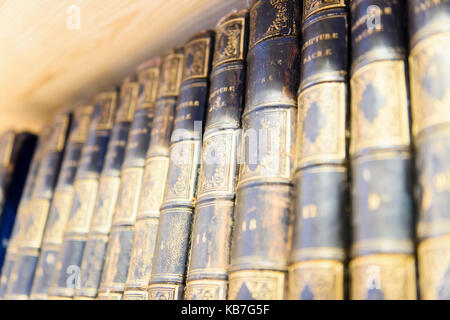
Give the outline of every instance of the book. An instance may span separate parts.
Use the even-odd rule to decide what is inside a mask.
[[[35,300],[43,300],[47,298],[47,294],[50,286],[50,282],[55,268],[59,248],[62,242],[65,227],[73,200],[73,184],[81,156],[83,146],[87,138],[90,123],[93,111],[93,105],[77,106],[74,111],[74,117],[64,156],[54,194],[49,211],[41,247],[39,259],[36,268],[32,287],[30,295],[30,299]]]
[[[140,89],[139,98],[130,131],[123,165],[121,171],[121,179],[110,232],[111,241],[107,244],[105,261],[103,265],[102,274],[98,294],[98,299],[113,300],[122,299],[125,284],[127,277],[134,234],[134,224],[137,213],[139,196],[141,191],[144,171],[146,153],[148,148],[154,115],[154,111],[160,73],[160,58],[155,58],[138,67]],[[85,251],[85,258],[89,261],[94,256],[103,256],[105,252]],[[91,262],[83,265],[88,271],[86,272],[92,273]]]
[[[195,35],[188,40],[184,47],[184,62],[182,83],[176,109],[170,149],[170,160],[164,196],[160,211],[160,220],[154,254],[150,283],[148,289],[148,299],[180,299],[183,293],[185,272],[189,247],[190,229],[201,154],[201,145],[206,107],[208,98],[209,80],[214,44],[214,31],[204,31]]]
[[[147,290],[152,268],[153,256],[159,220],[159,209],[162,202],[168,172],[170,139],[172,131],[177,99],[180,88],[184,55],[182,48],[170,49],[162,58],[161,74],[158,89],[149,147],[146,154],[145,167],[141,190],[138,201],[139,203],[136,218],[133,244],[123,298],[127,300],[147,300]]]
[[[405,23],[406,1],[375,1],[352,1],[351,6],[351,36],[352,60],[350,85],[351,89],[351,143],[350,147],[352,178],[352,236],[350,270],[350,299],[415,299],[417,295],[416,288],[414,229],[414,206],[412,194],[413,173],[411,159],[410,118],[406,61]]]
[[[344,263],[346,258],[348,211],[348,198],[347,141],[346,137],[348,113],[348,15],[345,1],[305,1],[303,8],[300,86],[298,92],[298,108],[297,123],[294,204],[294,216],[292,246],[290,255],[288,299],[315,300],[333,300],[344,299],[345,292],[344,279]]]
[[[248,42],[248,9],[228,14],[220,20],[216,28],[216,38],[212,69],[210,77],[211,82],[202,148],[202,155],[197,188],[197,192],[191,238],[191,245],[187,275],[185,295],[185,299],[191,300],[214,299],[226,299],[228,283],[228,270],[236,184],[238,167],[238,148],[241,135],[241,115],[244,107],[246,68],[245,61]]]
[[[9,130],[0,137],[0,245],[0,271],[2,267],[12,231],[18,207],[24,188],[25,182],[35,147],[37,138],[36,135],[26,132],[16,132],[13,130]]]
[[[87,139],[84,145],[73,185],[74,196],[64,231],[63,238],[55,249],[58,251],[55,268],[48,292],[48,298],[71,297],[76,287],[79,286],[80,262],[85,244],[85,238],[89,227],[90,219],[93,213],[98,189],[100,175],[106,161],[105,157],[109,143],[117,106],[117,91],[101,92],[95,96],[94,109]]]
[[[21,226],[17,257],[9,280],[6,296],[6,299],[28,299],[31,289],[36,266],[38,261],[42,239],[50,205],[59,173],[63,155],[66,147],[66,142],[71,125],[72,113],[67,111],[63,111],[58,114],[54,120],[51,131],[48,138],[33,188],[32,194],[28,204],[27,213]]]
[[[450,273],[450,216],[448,210],[450,203],[448,172],[450,168],[450,145],[449,141],[450,133],[450,119],[448,109],[450,101],[450,80],[447,74],[450,69],[449,46],[450,32],[450,1],[421,1],[413,0],[408,2],[409,22],[409,41],[410,45],[409,66],[412,115],[413,121],[413,135],[415,146],[416,156],[418,207],[417,239],[419,243],[417,249],[419,273],[420,295],[422,299],[450,299],[450,289],[449,285]]]
[[[22,230],[22,226],[25,222],[28,206],[39,169],[44,150],[50,131],[50,127],[45,127],[40,134],[33,155],[20,201],[18,206],[13,228],[8,244],[4,262],[1,273],[0,282],[0,299],[4,299],[6,294],[9,280],[17,257],[20,235]]]
[[[262,299],[285,299],[286,282],[292,213],[291,209],[292,183],[293,173],[297,100],[296,95],[299,83],[300,49],[299,45],[300,25],[300,10],[298,1],[285,0],[279,1],[260,0],[252,2],[250,10],[250,30],[247,63],[246,103],[242,117],[241,156],[237,187],[229,273],[228,299],[233,300]]]

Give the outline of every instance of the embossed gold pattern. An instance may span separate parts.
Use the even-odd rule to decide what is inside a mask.
[[[26,221],[22,235],[23,237],[20,242],[20,247],[36,248],[40,248],[44,230],[50,205],[50,201],[46,199],[32,199],[29,204],[28,213]]]
[[[299,168],[309,163],[323,163],[331,161],[344,162],[346,155],[346,140],[345,133],[346,127],[345,123],[346,119],[346,85],[343,83],[321,83],[305,90],[298,97],[298,106],[297,150],[296,167]]]
[[[113,221],[113,225],[124,224],[133,224],[136,218],[139,202],[139,195],[141,190],[144,168],[127,168],[122,170],[121,184]]]
[[[171,54],[166,56],[163,60],[161,80],[160,82],[158,94],[159,97],[166,96],[177,96],[179,93],[179,88],[181,83],[182,71],[184,60],[183,54]]]
[[[188,282],[186,287],[185,294],[185,300],[225,300],[227,293],[227,281],[223,280],[197,280]]]
[[[69,124],[69,114],[63,114],[58,116],[57,116],[47,145],[47,151],[51,151],[60,152],[64,147],[66,134]]]
[[[449,300],[450,298],[450,235],[427,239],[418,245],[419,276],[421,299],[430,300],[442,299],[443,300]]]
[[[350,295],[353,300],[412,300],[416,299],[417,294],[416,289],[416,280],[414,256],[410,255],[396,254],[377,254],[357,258],[351,261],[349,266],[351,278]]]
[[[66,225],[67,220],[69,216],[73,200],[73,192],[68,192],[56,191],[52,203],[50,212],[45,231],[44,243],[61,244],[63,240],[64,233],[64,229]]]
[[[375,62],[361,68],[352,75],[351,82],[352,99],[351,106],[352,117],[351,126],[351,151],[352,155],[357,155],[363,150],[369,148],[385,148],[400,147],[407,148],[410,142],[409,131],[408,106],[405,77],[405,68],[404,61],[383,61]]]
[[[181,298],[181,295],[183,287],[181,285],[171,284],[154,284],[156,285],[151,285],[149,286],[148,295],[148,300],[177,300]]]
[[[236,60],[244,60],[244,44],[245,36],[244,32],[245,24],[245,18],[238,18],[227,21],[216,28],[216,39],[215,52],[213,62],[214,67],[224,63]]]
[[[106,234],[109,233],[117,200],[117,196],[119,192],[120,182],[120,177],[101,177],[98,195],[96,201],[95,208],[90,228],[90,232],[97,232]]]
[[[152,157],[147,162],[144,174],[144,180],[141,194],[139,202],[138,217],[149,216],[159,216],[159,209],[163,200],[164,194],[169,164],[169,157]]]
[[[94,211],[95,204],[98,188],[98,181],[95,179],[83,179],[75,181],[74,188],[74,198],[70,214],[68,220],[66,229],[66,233],[78,232],[81,233],[88,233],[91,219],[92,215]]]
[[[74,125],[75,127],[72,131],[70,135],[70,142],[74,142],[83,143],[85,142],[87,138],[92,115],[93,111],[93,106],[85,106],[81,107],[78,107],[75,112],[75,121]]]
[[[114,117],[116,109],[117,103],[117,92],[105,92],[100,94],[96,98],[97,102],[101,107],[99,116],[95,120],[93,124],[96,130],[108,130],[112,128],[114,121]]]
[[[208,66],[209,61],[210,49],[210,38],[206,38],[202,39],[198,39],[191,41],[185,45],[185,52],[184,67],[183,82],[191,79],[202,78],[206,78],[208,74],[209,64]]]
[[[139,92],[139,83],[134,81],[126,81],[121,88],[120,100],[120,104],[117,111],[116,118],[116,122],[120,122],[125,121],[131,122],[133,118],[134,112],[136,108]]]
[[[345,7],[345,0],[304,0],[303,3],[303,19],[306,19],[311,16],[320,11],[327,9],[335,8],[340,7]]]
[[[432,36],[416,45],[411,51],[409,61],[410,63],[411,101],[413,113],[413,132],[416,136],[426,129],[444,123],[450,123],[450,114],[448,107],[450,104],[450,76],[448,70],[450,70],[450,61],[448,57],[450,50],[450,31]]]
[[[344,297],[344,272],[343,263],[335,260],[314,260],[312,261],[306,261],[297,263],[289,267],[289,299],[314,300],[342,300]]]
[[[270,300],[277,300],[284,299],[285,291],[285,281],[286,275],[284,272],[268,271],[248,270],[250,271],[242,271],[232,272],[229,277],[229,286],[228,299],[232,300],[239,299]]]
[[[145,69],[139,72],[139,80],[141,84],[142,89],[139,95],[137,106],[138,109],[143,109],[152,107],[156,99],[158,88],[158,84],[159,76],[160,72],[158,67],[153,67]]]

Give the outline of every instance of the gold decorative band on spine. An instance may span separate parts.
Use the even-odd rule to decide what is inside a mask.
[[[130,291],[125,291],[124,296],[124,300],[148,300],[148,292],[146,291],[132,290],[128,290]]]
[[[19,247],[36,248],[40,248],[50,206],[50,201],[47,199],[32,199],[29,204],[28,213],[26,223],[22,225],[23,229]]]
[[[342,300],[344,297],[344,266],[341,261],[331,260],[311,260],[309,261],[299,262],[294,264],[289,267],[288,272],[289,283],[288,298],[292,300]]]
[[[421,299],[430,300],[450,300],[450,289],[449,285],[450,279],[450,235],[446,235],[438,237],[427,239],[421,242],[418,247],[419,282],[420,286]]]
[[[149,284],[148,295],[148,300],[180,300],[183,290],[183,286],[179,284],[151,284],[150,286]]]
[[[448,77],[448,71],[450,67],[450,59],[448,55],[450,51],[450,31],[433,35],[420,42],[412,48],[409,58],[411,94],[411,101],[413,117],[413,132],[414,136],[418,136],[425,130],[440,124],[450,125],[450,113],[447,108],[450,104],[450,80]]]
[[[351,279],[350,288],[350,297],[354,300],[415,300],[417,296],[415,264],[415,260],[413,255],[403,254],[374,254],[353,259],[350,263],[349,267]]]
[[[262,270],[248,270],[244,271],[238,271],[230,273],[229,278],[229,286],[228,299],[231,300],[251,299],[260,300],[281,300],[285,298],[286,274],[285,272]]]
[[[122,293],[106,292],[99,292],[97,299],[98,300],[122,300]]]
[[[187,282],[186,287],[185,296],[185,300],[225,300],[227,296],[227,285],[228,281],[224,280],[216,280],[205,279],[201,280],[196,280]]]

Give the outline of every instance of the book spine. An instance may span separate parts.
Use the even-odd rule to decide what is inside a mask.
[[[50,284],[51,279],[54,271],[58,252],[63,238],[64,230],[70,211],[73,200],[73,184],[81,156],[83,146],[87,138],[90,123],[93,111],[93,106],[82,106],[76,108],[74,112],[74,118],[59,176],[49,213],[42,242],[41,251],[36,269],[31,292],[30,299],[37,300],[41,300],[46,299]]]
[[[151,272],[153,256],[159,219],[159,209],[162,202],[168,169],[170,138],[172,132],[176,103],[180,88],[183,63],[183,49],[174,49],[166,53],[162,60],[161,73],[158,89],[155,111],[150,138],[150,142],[145,161],[145,167],[141,190],[139,195],[135,226],[133,246],[130,259],[124,295],[124,300],[147,300],[147,290]]]
[[[121,178],[117,201],[112,221],[111,240],[106,247],[106,255],[98,295],[99,299],[112,300],[122,299],[125,283],[127,278],[134,235],[134,225],[137,213],[139,197],[142,187],[146,154],[150,139],[160,72],[160,59],[156,58],[146,63],[138,69],[139,75],[140,89],[139,101],[130,132],[124,162],[121,173]],[[85,260],[93,255],[86,251]],[[89,264],[85,264],[89,271],[91,272]]]
[[[70,127],[72,115],[66,111],[56,116],[44,153],[37,175],[29,203],[26,216],[22,225],[21,237],[18,246],[18,256],[13,268],[6,295],[6,299],[27,299],[30,293],[35,270],[39,256],[41,243],[50,205],[59,173],[62,158],[66,145],[66,141]]]
[[[160,222],[158,230],[148,294],[149,300],[160,299],[180,299],[182,295],[187,256],[189,246],[190,228],[201,153],[201,142],[208,95],[209,80],[214,42],[214,34],[211,30],[194,35],[185,45],[183,76],[176,111],[170,149],[170,160],[164,196],[160,211]]]
[[[418,242],[418,258],[420,293],[422,299],[450,299],[449,281],[450,277],[450,214],[448,210],[450,203],[450,117],[448,110],[450,103],[450,78],[448,74],[450,67],[450,1],[422,1],[413,0],[408,2],[410,46],[409,64],[410,72],[411,103],[413,118],[413,132],[416,154],[416,164],[418,176],[418,204],[419,210],[417,230]]]
[[[412,197],[412,177],[409,112],[405,54],[404,23],[405,1],[368,0],[366,1],[352,1],[351,6],[351,29],[352,61],[350,85],[351,89],[351,140],[350,151],[352,166],[352,231],[351,259],[349,267],[351,280],[350,295],[351,299],[416,299],[414,227],[414,207]]]
[[[297,119],[296,150],[293,235],[289,269],[288,298],[306,300],[336,300],[344,298],[344,261],[346,257],[346,225],[348,213],[346,209],[347,203],[347,141],[346,137],[348,108],[348,19],[345,1],[337,0],[323,4],[321,0],[304,2],[303,12],[300,86],[298,92],[298,104],[299,108]]]
[[[54,250],[58,252],[53,274],[51,278],[48,296],[52,298],[61,297],[71,297],[76,286],[79,285],[80,261],[85,242],[85,238],[94,209],[96,197],[98,192],[99,177],[106,161],[105,157],[110,138],[117,106],[117,91],[99,93],[95,98],[94,109],[87,139],[84,145],[73,185],[73,199],[64,230],[63,238],[58,240]]]
[[[197,195],[191,237],[191,246],[186,284],[185,299],[191,300],[198,299],[226,299],[228,283],[228,268],[235,194],[235,189],[238,166],[238,148],[241,131],[241,116],[244,105],[246,70],[245,59],[247,51],[248,31],[248,9],[243,11],[229,14],[220,21],[216,29],[216,38],[208,106],[203,140],[201,164],[197,188]]]
[[[18,207],[13,229],[9,241],[5,259],[2,269],[0,281],[0,299],[4,299],[6,295],[9,280],[17,257],[19,240],[22,229],[22,226],[25,222],[28,206],[28,205],[40,165],[44,150],[45,144],[48,138],[49,130],[47,126],[47,129],[44,128],[39,137],[27,176],[24,189]]]
[[[0,197],[2,197],[0,208],[0,269],[2,268],[9,241],[14,224],[18,206],[21,198],[31,160],[37,140],[35,135],[25,132],[21,133],[17,133],[13,131],[7,131],[0,140],[0,173],[0,184],[2,189]]]
[[[236,196],[235,219],[232,239],[228,299],[281,299],[285,298],[290,233],[292,181],[293,173],[297,99],[296,94],[299,83],[299,26],[300,10],[298,1],[288,0],[275,1],[259,0],[253,2],[250,11],[250,25],[249,48],[247,63],[246,101],[242,119],[241,156]]]

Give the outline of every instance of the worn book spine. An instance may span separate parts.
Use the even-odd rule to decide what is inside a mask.
[[[346,134],[348,110],[348,16],[345,1],[304,1],[303,11],[300,86],[298,92],[298,110],[297,120],[294,206],[294,224],[292,246],[290,257],[288,295],[288,299],[315,300],[335,300],[344,298],[344,264],[346,256],[346,225],[348,221],[347,144]]]
[[[5,133],[0,139],[0,269],[2,268],[9,241],[12,231],[18,207],[24,188],[25,182],[37,140],[36,136],[30,133],[24,132],[20,133],[10,130]]]
[[[191,246],[186,284],[185,299],[191,300],[214,299],[226,299],[228,283],[228,268],[234,207],[236,179],[238,168],[238,149],[241,132],[241,116],[244,105],[246,70],[245,60],[247,51],[248,31],[248,10],[229,14],[219,21],[216,30],[216,39],[212,70],[210,78],[211,84],[203,140],[201,164],[197,188],[197,193],[191,237]]]
[[[233,230],[229,276],[228,299],[285,299],[289,245],[291,229],[290,224],[292,216],[291,208],[297,100],[296,95],[299,84],[300,49],[299,44],[300,10],[298,1],[288,0],[275,1],[260,0],[252,2],[250,13],[250,25],[249,48],[247,59],[246,103],[242,118],[241,156],[236,196],[235,218]]]
[[[27,213],[23,223],[18,246],[18,256],[14,265],[8,286],[6,297],[8,299],[27,299],[30,294],[36,266],[38,261],[42,239],[50,205],[59,173],[62,160],[71,123],[72,114],[65,111],[57,115],[47,142],[28,206]]]
[[[172,49],[163,56],[161,71],[149,146],[146,154],[142,185],[139,197],[135,225],[133,246],[130,259],[128,273],[125,285],[124,300],[147,300],[147,290],[151,272],[153,256],[159,220],[159,209],[162,202],[169,164],[169,149],[176,104],[181,82],[183,63],[183,49]]]
[[[155,58],[143,64],[138,69],[140,87],[139,99],[129,135],[124,161],[121,172],[121,180],[113,217],[110,240],[106,249],[106,255],[101,278],[100,286],[98,292],[98,298],[105,300],[117,300],[122,299],[128,272],[134,236],[134,225],[137,213],[139,196],[142,188],[146,153],[149,144],[160,72],[160,58]],[[100,255],[94,250],[85,251],[85,259],[90,260],[95,259],[99,260]],[[82,271],[85,267],[91,272],[91,262],[84,265]],[[105,252],[100,252],[102,258]],[[97,238],[93,241],[98,242]]]
[[[416,163],[418,178],[418,202],[419,212],[417,230],[418,242],[418,257],[420,292],[421,299],[450,299],[450,214],[449,210],[450,204],[450,115],[449,111],[450,101],[450,0],[435,1],[411,0],[408,3],[409,20],[410,52],[409,59],[411,99],[413,119],[413,134],[417,158]]]
[[[49,298],[58,298],[71,297],[75,289],[79,284],[80,262],[85,244],[85,237],[88,231],[90,220],[94,210],[95,201],[98,191],[99,177],[105,162],[105,157],[114,121],[117,104],[117,91],[99,93],[95,98],[93,114],[86,142],[83,147],[73,186],[73,199],[64,230],[63,239],[58,239],[59,244],[55,248],[58,252],[55,268],[52,277],[48,294]]]
[[[214,32],[206,31],[194,35],[185,45],[183,76],[176,111],[170,149],[170,160],[164,196],[160,211],[160,221],[155,248],[152,270],[148,293],[148,299],[181,299],[184,286],[184,278],[188,254],[191,222],[201,154],[201,143],[209,86],[209,77],[214,45]]]
[[[414,205],[412,197],[412,188],[413,174],[411,162],[410,116],[408,100],[408,94],[404,13],[406,13],[406,1],[357,0],[351,2],[351,34],[352,60],[350,85],[351,89],[351,140],[350,151],[352,167],[352,237],[350,269],[350,298],[355,299],[415,299],[417,295],[416,286],[414,228]]]
[[[88,105],[76,107],[74,114],[74,118],[59,176],[49,213],[42,242],[41,251],[34,277],[30,298],[34,300],[39,299],[39,300],[46,299],[50,284],[51,279],[55,268],[59,248],[62,242],[65,227],[73,200],[73,185],[76,173],[81,156],[83,146],[87,138],[90,123],[93,111],[93,106]]]
[[[44,151],[45,145],[48,139],[49,127],[45,127],[39,136],[39,137],[27,176],[24,189],[18,207],[13,229],[9,241],[5,259],[2,269],[0,281],[0,299],[4,299],[5,297],[8,285],[17,256],[20,236],[22,230],[22,226],[25,222],[29,200],[31,199],[31,196],[39,169]]]
[[[69,251],[67,255],[73,265],[76,260],[76,265],[80,268],[79,281],[75,287],[75,292],[72,292],[72,296],[76,295],[79,297],[92,298],[96,296],[105,253],[104,252],[107,243],[112,217],[117,199],[120,183],[120,176],[121,170],[125,157],[125,152],[128,141],[128,137],[136,106],[139,90],[139,84],[134,76],[125,79],[121,87],[120,97],[113,128],[105,157],[105,161],[100,175],[98,191],[95,199],[93,199],[94,210],[83,230],[73,232],[73,237],[76,237],[78,241],[83,241],[84,245],[80,249],[76,249],[76,253]]]

